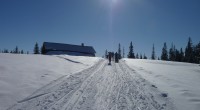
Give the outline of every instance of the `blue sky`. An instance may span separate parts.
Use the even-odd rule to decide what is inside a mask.
[[[77,44],[85,43],[85,45],[90,45],[94,47],[98,56],[102,56],[106,49],[113,51],[117,50],[118,43],[125,47],[125,51],[127,55],[130,42],[131,40],[134,45],[134,51],[140,53],[146,53],[149,57],[151,54],[153,42],[155,44],[156,54],[159,57],[162,49],[164,41],[168,43],[168,49],[173,41],[177,48],[184,47],[185,48],[189,35],[192,38],[194,45],[200,41],[200,0],[0,0],[0,49],[13,49],[17,46],[26,51],[32,52],[35,42],[38,42],[41,47],[43,41]]]

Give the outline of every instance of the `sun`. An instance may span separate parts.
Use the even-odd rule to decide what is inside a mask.
[[[111,0],[112,3],[117,3],[119,1],[117,0]]]

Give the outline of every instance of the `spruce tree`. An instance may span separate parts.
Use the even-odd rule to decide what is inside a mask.
[[[179,61],[180,63],[181,59],[181,55],[179,51],[179,50],[176,49],[175,52],[175,61]]]
[[[142,54],[140,54],[140,59],[144,59],[142,57]]]
[[[121,59],[122,55],[121,57],[121,46],[119,42],[118,53],[118,59]]]
[[[197,46],[197,53],[198,63],[200,63],[200,41]]]
[[[163,48],[162,49],[161,60],[166,60],[164,61],[168,60],[168,56],[167,45],[165,41]]]
[[[34,54],[39,54],[39,47],[37,41],[34,48]]]
[[[155,52],[155,48],[153,43],[152,54],[151,59],[154,60],[156,59]]]
[[[175,44],[173,48],[174,54],[174,61],[176,61],[176,54],[179,54],[175,52],[179,52],[178,51],[175,46]]]
[[[132,40],[129,47],[129,52],[127,56],[129,58],[135,58],[135,55],[134,54]]]
[[[45,54],[46,52],[45,46],[43,45],[42,44],[41,50],[41,54]]]
[[[174,45],[173,44],[172,42],[171,47],[169,51],[169,60],[171,61],[175,61],[176,55],[175,57],[176,50]]]
[[[15,54],[18,54],[19,52],[18,46],[17,45],[14,51]]]
[[[194,54],[193,50],[192,41],[190,37],[189,37],[187,45],[185,49],[185,60],[186,62],[193,63],[194,61]]]
[[[146,55],[144,53],[143,59],[147,59]]]
[[[4,49],[4,52],[2,53],[9,53],[8,49]]]
[[[20,53],[23,54],[24,54],[24,51],[22,49]]]
[[[200,63],[200,41],[195,47],[194,51],[194,55],[195,57],[194,56],[195,62],[196,63]]]
[[[172,59],[173,55],[173,44],[171,44],[171,48],[169,50],[169,61],[172,61],[173,57]]]
[[[180,50],[180,62],[183,62],[184,60],[184,53],[182,47]]]

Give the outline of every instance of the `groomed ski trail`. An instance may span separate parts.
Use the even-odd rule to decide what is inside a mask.
[[[92,67],[70,76],[66,76],[59,79],[53,82],[38,90],[30,96],[20,101],[16,104],[9,108],[8,110],[173,110],[175,109],[172,102],[166,97],[162,97],[161,92],[152,86],[149,82],[144,79],[135,71],[131,69],[121,60],[119,64],[117,63],[112,63],[112,65],[106,65],[109,63],[105,60],[101,60]]]

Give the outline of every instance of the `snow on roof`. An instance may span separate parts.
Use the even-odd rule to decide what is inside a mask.
[[[44,42],[44,44],[42,45],[44,45],[46,50],[53,50],[68,51],[76,52],[89,53],[96,53],[96,52],[92,46],[88,46],[74,45],[70,44],[56,43],[48,42]]]

